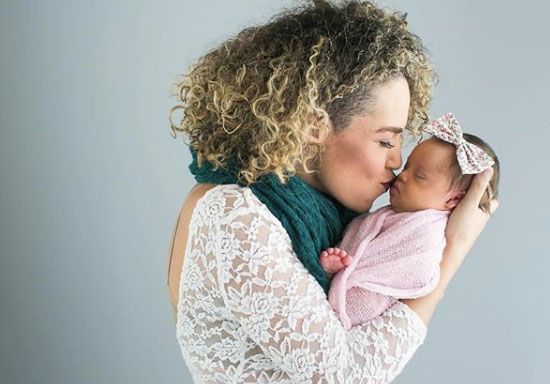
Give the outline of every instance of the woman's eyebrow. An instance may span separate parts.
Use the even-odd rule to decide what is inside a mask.
[[[388,127],[384,127],[377,129],[377,133],[387,132],[400,133],[403,131],[403,128],[390,126],[386,126]]]

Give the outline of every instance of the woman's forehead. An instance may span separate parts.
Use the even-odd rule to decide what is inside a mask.
[[[401,134],[404,130],[404,125],[397,119],[383,119],[379,114],[373,113],[368,114],[354,116],[350,122],[348,128],[354,128],[362,131],[369,136],[382,135],[396,135]]]

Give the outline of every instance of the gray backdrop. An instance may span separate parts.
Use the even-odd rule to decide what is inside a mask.
[[[250,0],[186,1],[141,1],[2,1],[0,6],[1,124],[0,159],[1,178],[0,287],[1,334],[0,383],[190,383],[190,377],[179,351],[165,282],[168,246],[178,210],[193,181],[187,169],[189,155],[181,140],[171,138],[166,114],[175,101],[170,98],[170,83],[198,56],[249,24],[262,22],[292,1]],[[547,383],[550,312],[547,299],[550,258],[546,217],[550,212],[548,201],[547,144],[549,140],[549,61],[548,4],[541,1],[394,1],[381,4],[407,12],[412,27],[425,41],[441,76],[431,114],[454,111],[466,130],[483,136],[496,150],[502,163],[501,206],[460,270],[430,324],[428,337],[396,383]]]

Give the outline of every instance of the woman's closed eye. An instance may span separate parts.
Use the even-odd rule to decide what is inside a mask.
[[[395,145],[392,145],[391,142],[387,141],[379,141],[379,142],[381,146],[389,149],[395,147]]]

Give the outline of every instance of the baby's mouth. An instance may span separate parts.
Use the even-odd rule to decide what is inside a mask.
[[[399,186],[397,182],[396,184],[395,180],[392,184],[391,189],[391,191],[398,192],[399,192]]]
[[[384,190],[387,191],[391,188],[394,183],[396,179],[396,177],[394,177],[394,178],[387,182],[381,184],[384,186]]]

